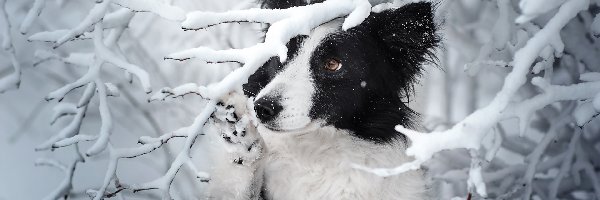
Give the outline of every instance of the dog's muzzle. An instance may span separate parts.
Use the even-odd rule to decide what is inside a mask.
[[[263,124],[272,125],[274,124],[274,120],[277,116],[283,109],[281,105],[277,100],[277,98],[269,97],[264,97],[259,99],[254,102],[254,108],[256,112],[257,117]]]

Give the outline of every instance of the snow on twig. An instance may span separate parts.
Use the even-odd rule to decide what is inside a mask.
[[[121,27],[116,27],[117,31],[114,31],[105,38],[103,34],[103,23],[100,21],[95,23],[93,31],[93,37],[95,49],[93,57],[88,54],[71,54],[68,58],[58,58],[67,63],[75,63],[81,65],[88,64],[89,68],[87,73],[74,82],[66,85],[54,91],[47,95],[46,100],[58,99],[60,101],[70,92],[87,84],[88,86],[78,104],[78,110],[74,119],[63,131],[37,147],[36,150],[43,150],[71,145],[81,141],[86,141],[97,140],[86,154],[89,156],[97,154],[104,150],[108,144],[111,133],[112,125],[112,120],[107,101],[107,96],[118,96],[118,89],[113,85],[109,83],[105,83],[99,78],[102,66],[107,62],[133,73],[140,79],[143,87],[146,92],[151,91],[148,75],[146,71],[137,66],[130,64],[119,57],[119,53],[113,53],[108,47],[114,47],[122,32]],[[99,93],[98,97],[100,101],[99,107],[102,123],[99,136],[77,136],[80,127],[88,105],[95,91]],[[41,56],[50,57],[59,57],[52,54],[45,53]],[[132,15],[122,15],[127,21],[131,19]]]
[[[60,118],[64,116],[71,115],[75,115],[73,114],[77,113],[77,109],[75,105],[74,104],[66,103],[62,103],[57,105],[53,108],[54,112],[54,115],[53,113],[51,124],[53,124]]]
[[[53,135],[51,138],[39,145],[34,149],[37,151],[46,150],[60,147],[62,146],[54,144],[60,141],[74,136],[78,134],[84,117],[87,110],[89,101],[93,96],[96,89],[95,83],[88,83],[83,95],[80,99],[80,105],[78,105],[77,109],[73,118],[72,121],[57,134]]]
[[[572,161],[575,156],[575,154],[579,140],[581,139],[582,131],[580,128],[576,128],[575,132],[571,138],[566,154],[566,158],[562,161],[561,167],[556,179],[550,184],[549,193],[551,199],[556,199],[557,197],[559,187],[562,180],[567,174],[569,172],[573,162]]]
[[[47,159],[39,158],[41,159],[36,160],[35,165],[38,166],[47,166],[54,167],[60,170],[65,174],[65,178],[63,180],[56,189],[46,196],[43,200],[54,200],[62,198],[67,198],[70,192],[73,187],[73,178],[77,163],[84,161],[80,159],[75,159],[71,162],[70,162],[68,166],[61,163],[55,160]]]
[[[33,22],[41,13],[47,0],[35,0],[33,5],[32,7],[27,14],[25,18],[21,24],[20,29],[19,29],[22,34],[26,34],[33,23]]]
[[[138,12],[151,12],[156,14],[163,18],[170,20],[177,21],[181,21],[185,19],[184,10],[178,7],[160,1],[152,0],[154,1],[140,0],[113,0],[115,4],[125,7],[133,11]]]
[[[395,168],[387,169],[378,168],[374,169],[356,166],[360,169],[364,169],[381,176],[389,176],[420,168],[421,164],[428,160],[436,153],[445,150],[461,148],[474,149],[480,149],[482,139],[488,132],[501,118],[503,112],[509,104],[516,91],[526,82],[526,75],[529,71],[531,65],[537,56],[555,37],[571,18],[575,17],[578,12],[588,7],[588,0],[572,0],[563,4],[557,14],[549,21],[545,27],[538,32],[528,41],[526,45],[515,53],[514,60],[514,69],[505,79],[502,90],[500,91],[489,105],[476,111],[446,131],[427,133],[421,133],[399,126],[395,127],[397,131],[406,135],[411,140],[411,145],[407,150],[407,154],[415,157],[415,161],[404,164]]]
[[[136,191],[158,189],[163,193],[163,199],[171,199],[170,190],[171,184],[180,168],[191,159],[190,150],[194,144],[198,135],[202,132],[202,128],[214,110],[217,102],[221,97],[241,87],[247,80],[265,61],[274,56],[279,56],[282,61],[287,60],[287,48],[285,44],[293,37],[302,34],[308,34],[310,30],[330,20],[348,15],[353,16],[344,22],[344,28],[349,28],[360,23],[366,17],[364,14],[366,9],[367,16],[371,8],[368,1],[357,0],[353,1],[333,0],[302,7],[279,10],[272,10],[252,9],[244,11],[233,11],[220,14],[201,12],[190,13],[187,18],[182,24],[185,29],[198,29],[218,24],[239,21],[262,22],[271,24],[266,34],[265,42],[248,48],[217,51],[206,48],[197,48],[170,55],[166,59],[184,60],[194,58],[209,62],[226,62],[233,61],[244,63],[242,67],[235,70],[218,83],[208,86],[205,93],[200,91],[196,93],[203,93],[203,97],[210,99],[203,111],[196,118],[188,130],[186,143],[165,175],[153,181],[132,185],[130,189]],[[196,92],[198,88],[194,85],[180,86],[177,95]],[[173,92],[172,90],[167,89],[153,96],[157,98],[163,98],[161,94]],[[111,178],[107,178],[99,192],[103,193]],[[111,162],[110,170],[114,167]],[[215,21],[207,21],[211,18]],[[204,173],[199,174],[206,177]],[[284,15],[283,12],[290,12]],[[99,195],[94,199],[99,199]]]
[[[137,191],[157,189],[165,200],[178,192],[171,191],[172,182],[182,167],[189,168],[202,183],[210,180],[210,175],[197,170],[191,159],[191,149],[200,135],[204,134],[202,128],[217,102],[222,96],[239,89],[249,76],[268,59],[277,56],[284,62],[287,58],[286,42],[292,37],[309,33],[314,27],[331,20],[345,17],[344,31],[358,24],[373,11],[397,8],[400,1],[373,7],[365,0],[330,0],[318,4],[279,10],[254,9],[223,12],[191,12],[186,15],[182,9],[171,5],[170,1],[105,0],[97,2],[86,17],[74,28],[36,33],[27,37],[31,41],[53,42],[55,47],[85,39],[94,45],[93,52],[71,52],[61,54],[40,50],[36,52],[37,66],[51,59],[87,68],[87,72],[77,80],[49,94],[47,99],[61,100],[77,88],[87,86],[78,102],[58,104],[52,121],[70,119],[70,123],[57,134],[38,146],[36,150],[47,150],[69,146],[77,146],[80,142],[89,141],[94,144],[87,151],[89,157],[107,151],[109,161],[102,185],[96,190],[88,190],[88,194],[96,200],[121,195],[121,191]],[[519,24],[514,26],[515,17],[513,1],[483,2],[499,11],[490,37],[477,42],[484,43],[480,51],[475,53],[475,60],[465,61],[468,74],[489,70],[482,66],[498,66],[513,70],[505,80],[502,90],[491,103],[475,112],[448,130],[426,134],[400,127],[395,128],[409,137],[412,143],[407,152],[417,160],[394,169],[374,168],[362,166],[355,167],[387,176],[418,168],[439,151],[458,148],[467,148],[471,154],[460,157],[461,162],[472,163],[436,178],[447,182],[458,181],[468,184],[468,192],[479,196],[492,195],[508,199],[518,195],[546,197],[550,198],[563,195],[560,187],[551,193],[540,186],[537,176],[544,172],[579,173],[587,176],[574,175],[554,181],[554,185],[585,180],[591,182],[596,194],[600,194],[600,188],[593,162],[598,162],[597,153],[581,150],[589,146],[572,148],[566,153],[557,152],[550,145],[557,141],[564,146],[575,138],[566,142],[564,129],[573,117],[580,127],[593,119],[600,107],[600,76],[595,72],[573,76],[584,82],[574,81],[566,85],[551,79],[557,63],[568,59],[556,59],[564,54],[573,59],[573,68],[579,67],[576,54],[569,50],[569,41],[558,34],[567,22],[588,5],[588,0],[521,1]],[[211,63],[235,62],[244,64],[215,85],[201,86],[195,83],[187,83],[171,88],[166,87],[152,95],[148,100],[152,101],[196,94],[209,101],[207,106],[190,126],[156,137],[139,137],[139,147],[115,148],[110,140],[113,121],[109,107],[116,111],[107,96],[128,95],[101,77],[107,67],[118,67],[126,73],[126,79],[137,78],[144,92],[150,92],[150,76],[143,68],[128,61],[128,49],[121,49],[118,42],[137,12],[151,12],[162,18],[181,23],[183,30],[196,30],[225,23],[238,22],[266,23],[270,25],[264,42],[247,48],[218,50],[202,47],[186,50],[168,55],[165,59],[182,60],[195,59]],[[137,184],[120,183],[117,172],[121,158],[135,158],[160,148],[172,138],[185,138],[185,143],[165,174],[149,182]],[[520,138],[510,136],[515,130],[503,131],[500,122],[514,118],[519,120],[519,134],[529,133],[543,118],[555,119],[556,116],[568,118],[554,125],[539,142],[526,137]],[[102,124],[98,134],[88,135],[80,134],[79,129],[90,104],[92,97],[97,97]],[[21,33],[29,28],[43,9],[45,0],[35,0],[20,28]],[[528,157],[523,164],[507,164],[494,158],[507,149]],[[538,92],[523,99],[516,98],[517,90],[534,88]],[[540,113],[540,110],[559,110],[567,113],[573,107],[574,116]],[[479,151],[485,136],[492,136],[492,147],[486,146],[485,152]],[[4,36],[2,45],[11,44],[10,29],[0,29]],[[596,141],[585,141],[586,134],[582,132],[579,144],[596,144]],[[530,71],[536,76],[528,85],[526,76]],[[572,100],[584,100],[578,104],[555,102]],[[509,56],[491,56],[499,51]],[[488,134],[493,127],[498,127],[493,136]],[[592,20],[590,16],[581,15],[582,20]],[[469,25],[468,30],[481,25]],[[544,14],[555,11],[554,16]],[[574,158],[576,163],[566,162]],[[71,189],[60,189],[62,193]],[[451,124],[454,119],[443,123]],[[531,183],[524,186],[519,183]],[[594,24],[591,29],[598,29]]]
[[[105,0],[98,3],[91,9],[89,13],[77,26],[70,30],[56,41],[55,48],[74,38],[78,37],[89,30],[95,24],[101,21],[103,17],[107,11],[110,4],[112,0]]]
[[[108,106],[107,97],[108,97],[107,90],[101,79],[97,79],[96,82],[98,92],[99,104],[99,110],[102,123],[101,126],[99,136],[95,143],[90,147],[86,153],[87,156],[95,155],[101,152],[105,149],[109,142],[109,137],[112,132],[112,119],[110,111]]]
[[[576,173],[577,172],[583,170],[584,174],[585,173],[592,183],[593,189],[596,196],[596,197],[600,196],[600,181],[598,178],[598,173],[594,170],[594,166],[595,165],[590,162],[590,158],[587,152],[585,152],[579,145],[577,149],[576,147],[576,160],[572,167],[573,168],[574,168]]]
[[[489,35],[475,42],[480,51],[454,54],[458,51],[472,47],[458,47],[446,56],[450,63],[467,63],[467,75],[477,75],[469,92],[454,94],[455,90],[447,88],[448,106],[453,106],[447,112],[448,123],[453,122],[456,101],[472,98],[479,102],[464,103],[474,107],[464,113],[472,113],[448,130],[423,133],[397,126],[397,130],[407,136],[410,144],[406,154],[416,157],[414,161],[394,168],[371,168],[376,166],[353,166],[360,169],[382,176],[390,176],[419,168],[424,165],[448,169],[448,173],[441,173],[435,179],[452,184],[444,188],[453,191],[445,197],[462,196],[467,192],[475,194],[475,190],[485,187],[487,191],[476,193],[494,199],[547,199],[566,198],[579,192],[591,198],[597,191],[598,180],[596,171],[586,172],[587,168],[598,165],[594,155],[579,161],[578,148],[597,156],[597,150],[593,148],[597,143],[596,134],[599,106],[592,105],[597,99],[600,106],[600,84],[595,62],[588,62],[588,58],[582,60],[582,54],[594,52],[582,52],[585,47],[577,45],[594,42],[572,39],[571,33],[579,31],[587,35],[588,25],[592,23],[594,12],[587,9],[590,4],[588,0],[546,1],[523,0],[521,7],[529,7],[520,11],[521,19],[517,20],[520,24],[512,24],[517,16],[511,1],[483,2],[480,8],[498,11],[492,15],[493,20],[483,19],[471,23],[475,27],[472,31],[489,31]],[[450,161],[453,165],[445,166],[438,160],[446,160],[448,155],[463,155],[465,151],[440,152],[446,150],[465,148],[471,152],[471,165],[466,160]],[[487,84],[490,74],[503,76],[507,69],[497,68],[481,68],[486,65],[503,66],[512,70],[502,81],[502,88],[485,88],[497,83]],[[488,162],[479,167],[474,151],[487,151],[485,157]],[[480,23],[488,23],[496,21],[492,29],[478,27]],[[479,96],[481,91],[497,95],[492,99]],[[447,82],[455,80],[451,73],[448,79],[437,84],[461,85]],[[589,129],[589,133],[576,133],[577,129]],[[465,40],[457,40],[458,45],[465,45]],[[480,109],[480,103],[492,100]],[[545,4],[539,9],[535,5],[540,3]],[[453,3],[458,7],[465,3]],[[480,14],[482,18],[489,17],[485,14]],[[453,39],[460,36],[452,35]],[[436,154],[436,159],[430,159]]]
[[[202,128],[207,121],[211,114],[214,112],[217,101],[213,100],[209,102],[200,115],[197,116],[193,123],[189,128],[187,138],[184,146],[182,150],[178,155],[165,175],[153,181],[145,183],[133,185],[132,188],[135,191],[151,189],[155,188],[161,190],[163,195],[163,199],[171,199],[170,194],[170,187],[177,173],[183,164],[190,161],[191,153],[191,148],[202,131]]]
[[[21,81],[21,65],[17,59],[15,48],[12,40],[11,33],[12,26],[9,20],[9,16],[7,13],[6,4],[6,0],[0,0],[0,26],[5,26],[0,28],[2,39],[0,46],[4,51],[8,52],[14,72],[4,77],[0,77],[0,93],[4,92],[11,89],[18,89]]]
[[[587,82],[565,86],[555,85],[550,85],[545,79],[538,77],[532,78],[532,83],[542,89],[544,92],[538,95],[514,105],[509,106],[503,113],[502,119],[517,117],[520,121],[520,134],[524,134],[527,130],[527,124],[534,112],[542,108],[555,102],[569,100],[582,100],[591,98],[600,92],[600,82]]]
[[[565,124],[569,123],[571,118],[567,116],[571,113],[567,111],[574,109],[574,105],[571,103],[567,109],[566,107],[567,112],[563,112],[562,115],[558,117],[558,120],[552,123],[548,132],[535,148],[532,153],[528,155],[526,159],[529,164],[527,170],[523,179],[525,187],[525,191],[523,195],[526,199],[531,195],[532,189],[532,183],[535,174],[537,170],[537,165],[541,160],[544,152],[551,143],[558,135],[559,131],[558,129],[563,127]],[[569,155],[567,153],[565,160],[569,160],[570,163]]]
[[[105,198],[105,193],[110,183],[116,176],[117,165],[120,158],[132,158],[149,153],[160,147],[174,137],[185,137],[187,138],[184,146],[171,166],[165,175],[153,181],[145,183],[131,185],[124,188],[134,192],[155,189],[159,189],[163,195],[163,199],[171,199],[170,192],[170,187],[177,173],[184,163],[189,162],[190,154],[190,150],[199,135],[202,135],[201,130],[204,125],[214,110],[217,101],[211,101],[200,115],[196,117],[194,123],[189,127],[183,128],[171,133],[165,134],[157,138],[142,137],[139,141],[143,146],[125,149],[114,149],[109,146],[110,158],[103,184],[99,190],[95,192],[94,200],[99,200]]]
[[[196,30],[218,24],[244,21],[248,22],[269,23],[270,27],[265,36],[265,42],[244,49],[214,50],[204,47],[187,50],[169,55],[164,59],[184,60],[193,58],[204,61],[217,63],[224,62],[235,62],[244,63],[243,67],[235,70],[217,84],[207,87],[205,98],[216,99],[232,91],[237,87],[246,82],[248,77],[252,74],[265,62],[273,56],[278,56],[282,62],[287,60],[287,50],[286,43],[295,36],[308,34],[310,30],[330,20],[348,15],[353,18],[346,18],[342,28],[349,29],[358,24],[367,17],[371,7],[367,0],[355,0],[351,1],[341,0],[330,0],[324,2],[301,7],[277,10],[253,9],[220,13],[202,12],[190,12],[182,23],[184,29]]]
[[[164,100],[169,97],[174,98],[184,96],[188,94],[196,94],[202,96],[203,92],[206,88],[204,87],[199,87],[197,84],[193,83],[187,83],[174,88],[170,88],[166,87],[162,89],[158,92],[154,94],[150,97],[148,101]]]
[[[475,150],[471,149],[470,152],[472,158],[471,165],[469,172],[469,177],[467,181],[468,186],[470,194],[474,189],[479,195],[483,196],[487,196],[487,190],[482,176],[483,166],[483,161]]]

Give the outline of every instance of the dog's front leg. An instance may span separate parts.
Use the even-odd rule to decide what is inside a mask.
[[[251,121],[250,113],[246,105],[247,97],[237,93],[232,93],[217,105],[217,109],[207,125],[206,133],[211,134],[215,133],[211,152],[212,162],[211,179],[208,186],[207,195],[209,199],[221,199],[242,200],[259,199],[263,180],[262,159],[264,148],[264,143]]]

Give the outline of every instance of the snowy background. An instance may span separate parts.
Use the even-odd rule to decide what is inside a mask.
[[[227,21],[283,22],[284,30],[269,30],[275,35],[285,39],[311,28],[330,17],[348,17],[345,29],[361,22],[373,5],[373,11],[400,6],[408,1],[397,0],[386,4],[382,1],[334,0],[323,8],[308,7],[285,14],[261,13],[252,19],[243,13],[230,18],[234,13],[215,14],[195,11],[224,12],[258,7],[253,1],[169,0],[124,0],[82,1],[44,0],[0,0],[0,92],[0,174],[0,199],[54,199],[68,194],[70,199],[101,198],[97,191],[104,190],[103,195],[126,199],[160,199],[168,195],[175,199],[201,199],[206,175],[201,171],[208,166],[203,149],[210,141],[200,136],[189,152],[185,152],[192,130],[213,103],[188,93],[201,93],[206,97],[215,97],[229,90],[243,74],[251,73],[252,63],[279,52],[251,51],[256,59],[240,58],[209,49],[261,49],[262,25],[243,23],[222,24],[195,31],[181,28],[197,29]],[[417,167],[427,167],[436,199],[466,199],[469,193],[477,200],[485,196],[490,199],[600,199],[600,151],[598,134],[600,122],[596,117],[600,107],[600,47],[598,39],[600,32],[600,2],[595,0],[448,0],[437,3],[436,17],[444,43],[437,52],[438,66],[428,66],[411,104],[422,116],[422,127],[416,132],[397,127],[398,131],[406,133],[414,144],[408,151],[416,158],[415,162],[392,169],[364,169],[382,176],[388,176]],[[209,64],[205,62],[233,61],[247,63],[237,75],[206,88],[202,86],[218,82],[241,65],[235,63]],[[147,151],[160,146],[157,150],[133,158],[115,159],[134,150]],[[275,50],[282,41],[267,39],[268,46]],[[306,23],[296,24],[284,20],[296,18]],[[156,188],[160,189],[131,193],[136,189]],[[214,21],[198,20],[209,15]],[[195,58],[181,62],[164,57],[178,59]],[[83,86],[65,95],[66,91],[78,86]],[[167,138],[171,140],[163,146],[161,140]],[[179,158],[190,155],[190,161]],[[181,168],[176,176],[170,173]],[[166,183],[174,177],[172,186]],[[286,29],[292,23],[295,29]],[[246,55],[246,50],[236,55]]]

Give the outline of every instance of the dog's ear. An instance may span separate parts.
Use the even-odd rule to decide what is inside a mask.
[[[403,62],[411,66],[419,65],[431,56],[432,48],[436,46],[439,40],[436,34],[436,26],[434,21],[433,6],[431,2],[421,2],[417,3],[412,3],[396,9],[388,10],[378,13],[371,13],[365,24],[367,29],[377,40],[381,41],[386,50],[393,60]]]

